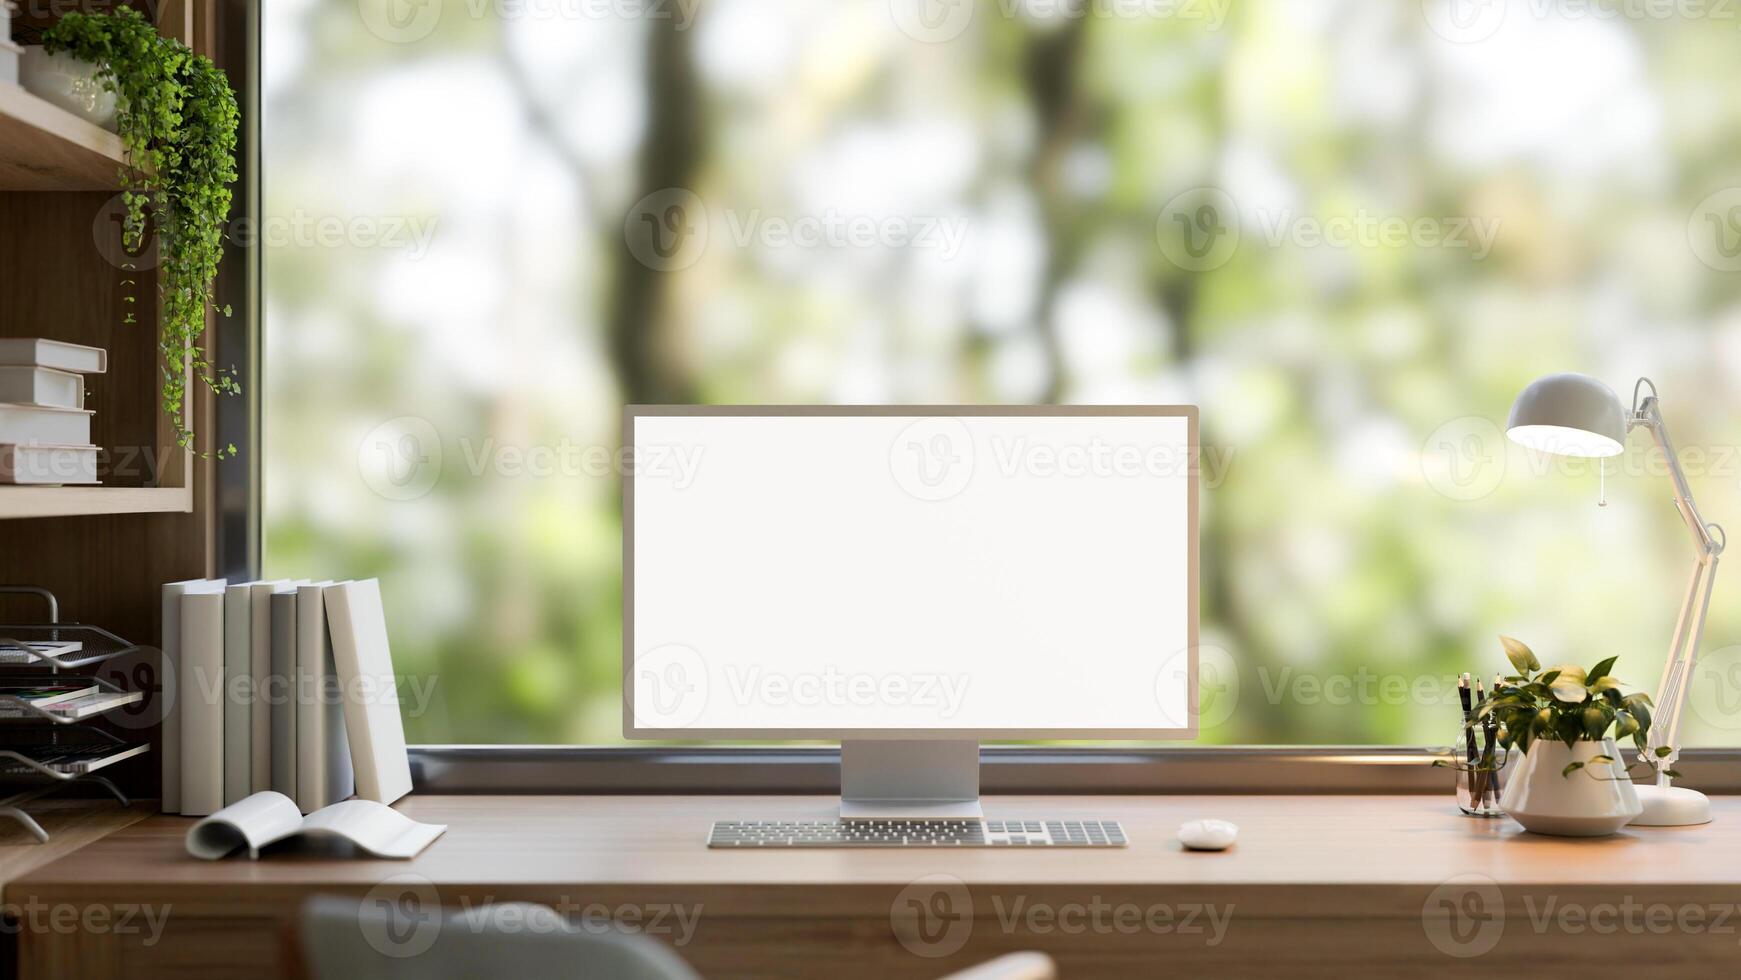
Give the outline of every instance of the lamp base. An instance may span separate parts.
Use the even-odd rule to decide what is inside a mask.
[[[1643,808],[1642,813],[1629,822],[1629,826],[1685,826],[1709,823],[1712,819],[1709,800],[1704,794],[1688,788],[1642,784],[1635,787],[1638,798]]]

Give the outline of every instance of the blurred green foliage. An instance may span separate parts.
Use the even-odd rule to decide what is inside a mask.
[[[1655,379],[1708,517],[1741,512],[1741,309],[1722,192],[1741,184],[1741,113],[1733,22],[1708,18],[1596,20],[1520,7],[1490,39],[1448,43],[1414,2],[1226,4],[1224,20],[1100,16],[1046,23],[982,3],[963,33],[939,44],[903,35],[881,1],[723,0],[701,4],[694,23],[524,12],[448,1],[426,35],[384,38],[350,0],[279,0],[266,10],[267,379],[264,457],[269,574],[382,578],[401,671],[437,677],[432,701],[406,710],[413,742],[616,742],[620,740],[619,491],[611,473],[530,473],[514,454],[545,447],[615,447],[623,402],[1196,402],[1212,454],[1202,514],[1205,743],[1447,743],[1457,730],[1455,674],[1504,670],[1496,633],[1520,635],[1552,662],[1621,658],[1632,686],[1653,691],[1691,552],[1652,457],[1640,444],[1600,473],[1530,457],[1500,435],[1512,396],[1537,375],[1568,369],[1597,375],[1626,395],[1639,374]],[[1732,742],[1741,724],[1741,616],[1719,578],[1688,730],[1690,742]],[[910,242],[779,244],[767,227],[829,216],[960,221],[968,233],[958,254]],[[706,206],[707,244],[679,268],[651,269],[634,258],[636,207],[675,186]],[[1178,238],[1212,201],[1238,242],[1211,268],[1182,268]]]

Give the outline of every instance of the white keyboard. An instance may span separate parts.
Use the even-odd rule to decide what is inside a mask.
[[[718,821],[713,824],[708,841],[709,848],[1001,847],[1123,847],[1128,844],[1119,822],[1110,820],[927,819],[840,819],[809,821],[778,821],[770,820]]]

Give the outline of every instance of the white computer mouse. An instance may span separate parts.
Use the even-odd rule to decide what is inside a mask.
[[[1179,840],[1188,849],[1195,850],[1218,851],[1226,849],[1236,841],[1239,827],[1230,822],[1218,819],[1201,819],[1187,822],[1181,825],[1178,835]]]

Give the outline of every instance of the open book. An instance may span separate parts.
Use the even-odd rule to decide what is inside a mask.
[[[447,826],[419,823],[381,803],[356,799],[340,802],[303,816],[290,798],[274,791],[262,791],[251,795],[204,818],[189,831],[186,843],[190,855],[215,861],[244,846],[252,859],[258,859],[261,847],[296,836],[340,838],[377,857],[403,859],[413,858],[444,832]]]

